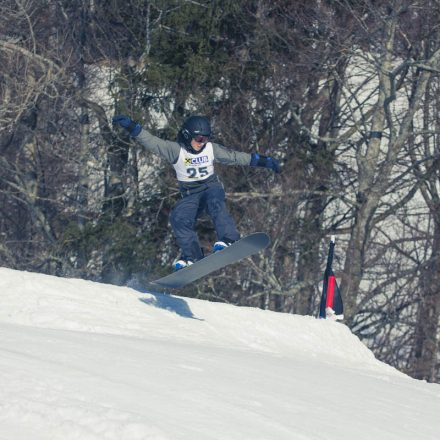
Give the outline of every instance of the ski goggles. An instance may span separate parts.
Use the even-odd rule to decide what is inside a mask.
[[[201,135],[197,135],[192,138],[198,143],[207,143],[209,139],[209,136]]]

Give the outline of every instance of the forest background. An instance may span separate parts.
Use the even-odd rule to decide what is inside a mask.
[[[166,273],[178,252],[168,222],[169,211],[179,197],[173,169],[156,156],[142,152],[136,142],[111,127],[112,115],[127,113],[158,137],[174,139],[184,119],[191,114],[207,115],[213,123],[215,141],[235,150],[273,155],[282,163],[282,174],[270,176],[267,170],[216,166],[227,190],[228,206],[242,234],[265,230],[273,240],[265,254],[227,268],[222,275],[205,279],[180,294],[289,313],[317,315],[329,236],[337,234],[334,268],[344,300],[346,324],[384,361],[417,378],[440,382],[439,338],[440,296],[440,198],[439,141],[440,5],[438,0],[282,0],[2,0],[0,7],[0,265],[12,268],[142,287],[151,277]],[[202,245],[208,250],[216,237],[209,219],[202,217],[198,226]]]

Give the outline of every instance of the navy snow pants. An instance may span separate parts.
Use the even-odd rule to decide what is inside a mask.
[[[170,222],[174,232],[178,246],[181,248],[183,259],[188,259],[195,261],[204,257],[195,229],[197,218],[205,209],[213,221],[216,231],[218,240],[237,241],[240,237],[233,219],[226,209],[224,187],[219,181],[205,184],[203,189],[199,192],[183,195],[183,198],[177,202],[170,215]]]

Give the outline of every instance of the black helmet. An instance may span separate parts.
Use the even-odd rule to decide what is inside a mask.
[[[184,122],[181,128],[180,132],[184,141],[187,145],[191,143],[191,141],[195,136],[200,135],[210,137],[212,132],[210,123],[207,117],[201,116],[191,116]]]

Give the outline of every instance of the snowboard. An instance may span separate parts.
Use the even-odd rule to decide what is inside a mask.
[[[181,288],[192,282],[197,280],[207,275],[228,265],[255,254],[267,247],[270,242],[268,235],[261,232],[257,232],[244,237],[225,248],[209,255],[191,265],[176,271],[164,277],[151,282],[153,284],[168,288]]]

